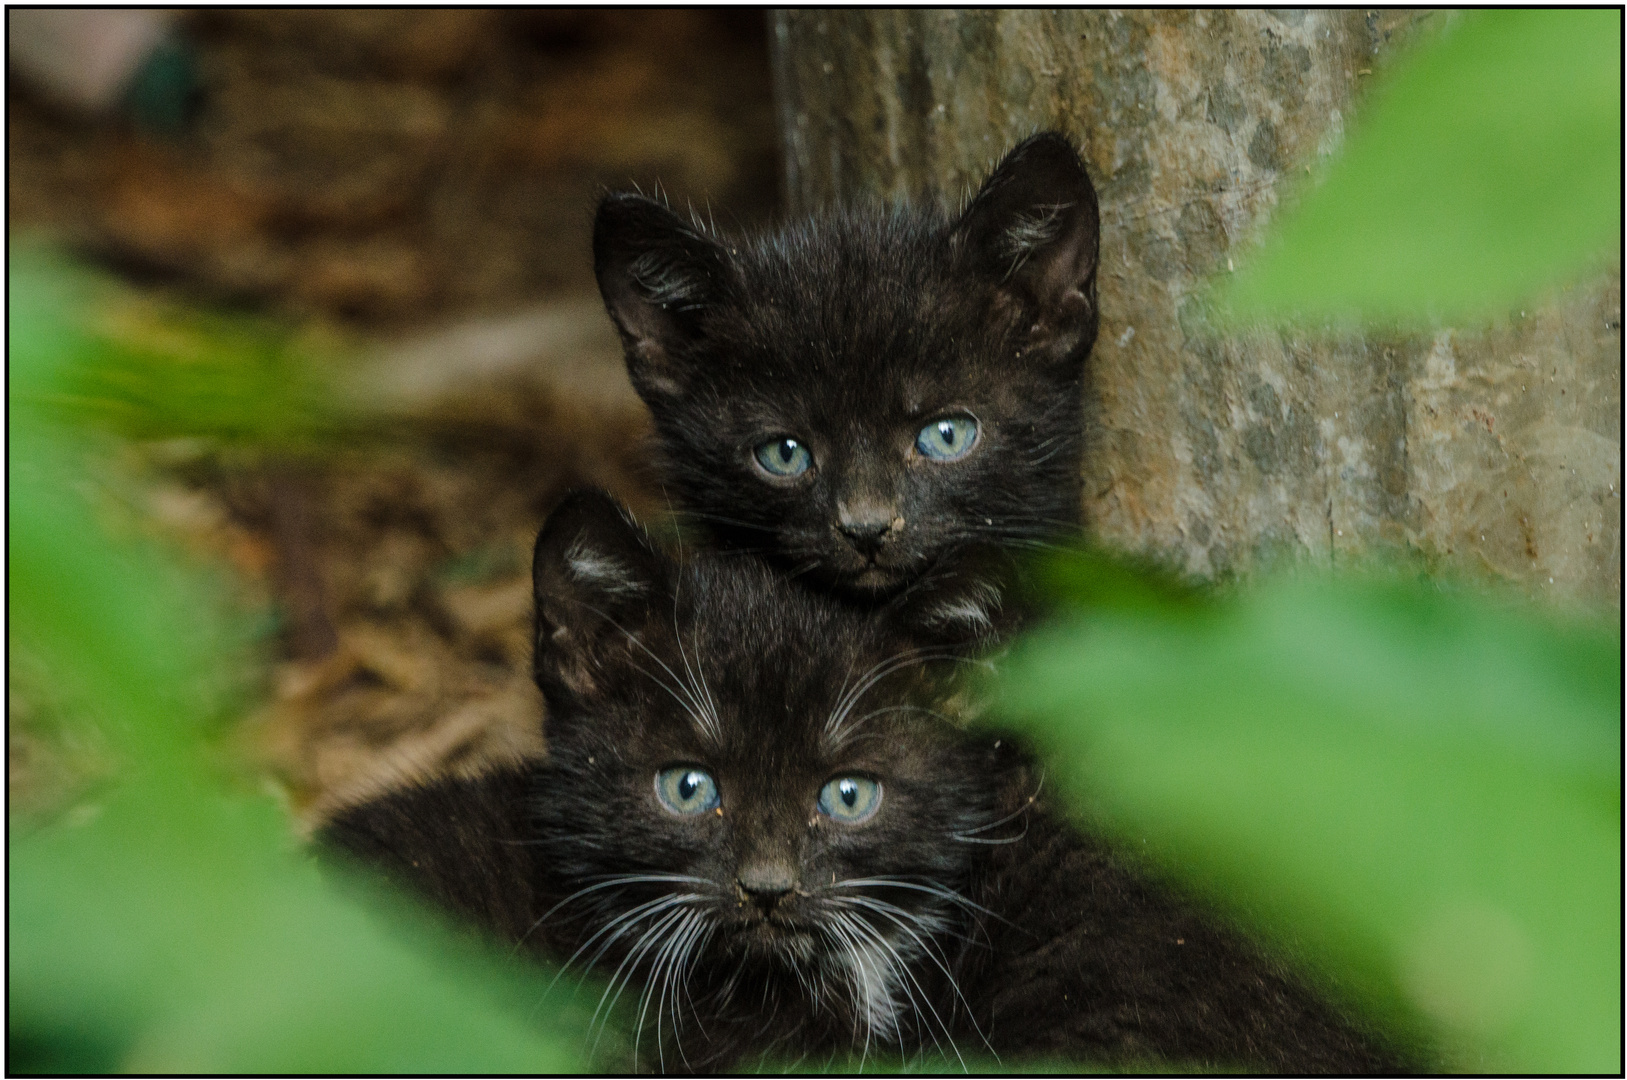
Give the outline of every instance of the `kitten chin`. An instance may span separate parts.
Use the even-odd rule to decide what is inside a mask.
[[[949,553],[976,544],[1040,546],[1078,531],[1085,429],[1082,380],[1097,328],[1098,211],[1094,189],[1073,146],[1053,132],[1031,138],[1007,154],[963,212],[953,218],[936,209],[853,208],[817,215],[763,236],[721,237],[640,195],[610,194],[599,207],[594,236],[595,270],[608,311],[623,339],[630,378],[654,415],[663,483],[690,515],[726,546],[766,554],[789,572],[870,602],[895,594]]]
[[[341,815],[324,837],[460,914],[577,972],[609,977],[602,1004],[624,989],[637,998],[638,1068],[721,1070],[762,1057],[945,1054],[1131,1063],[1160,1058],[1185,1066],[1328,1072],[1398,1071],[1405,1061],[1248,939],[1049,811],[1039,793],[1039,769],[1011,738],[964,725],[957,710],[960,635],[973,634],[987,602],[983,574],[934,571],[882,606],[863,610],[788,582],[752,559],[708,553],[673,562],[605,495],[571,497],[550,519],[535,548],[537,682],[547,700],[548,760],[489,776],[400,790]]]
[[[841,557],[847,554],[837,549],[832,555],[826,557],[817,569],[817,580],[824,584],[869,599],[879,599],[894,595],[918,576],[920,560],[910,560],[899,566],[886,565],[877,560],[865,561],[861,557],[852,559]]]

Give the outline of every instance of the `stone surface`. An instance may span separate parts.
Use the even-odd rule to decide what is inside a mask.
[[[1222,334],[1208,324],[1198,290],[1256,241],[1305,165],[1339,148],[1347,115],[1374,71],[1436,16],[1402,11],[910,11],[776,12],[772,24],[776,87],[791,210],[862,197],[964,199],[1005,149],[1032,131],[1058,127],[1080,143],[1102,205],[1101,332],[1090,373],[1097,439],[1085,463],[1087,525],[1106,542],[1158,554],[1201,576],[1226,577],[1292,560],[1329,564],[1379,551],[1412,553],[1451,573],[1499,578],[1563,600],[1621,609],[1621,313],[1619,265],[1545,303],[1478,328],[1320,334],[1266,330]]]

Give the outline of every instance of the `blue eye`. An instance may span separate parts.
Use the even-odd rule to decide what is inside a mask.
[[[976,444],[979,433],[978,421],[968,416],[951,416],[934,420],[921,430],[916,441],[916,448],[926,457],[940,461],[953,461],[965,456]]]
[[[869,819],[877,812],[881,799],[881,786],[877,781],[857,776],[846,776],[831,780],[821,789],[818,799],[818,809],[833,820],[847,824],[856,824]]]
[[[772,475],[782,477],[796,477],[807,471],[811,464],[811,455],[805,446],[793,438],[783,437],[760,444],[754,451],[755,458],[764,470]]]
[[[681,815],[693,815],[715,809],[721,804],[716,782],[708,773],[692,766],[678,766],[663,770],[657,774],[655,785],[658,799],[668,810]]]

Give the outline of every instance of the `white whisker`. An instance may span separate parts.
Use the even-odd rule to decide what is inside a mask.
[[[673,910],[647,931],[624,959],[613,974],[588,1025],[588,1030],[592,1031],[602,1012],[605,1021],[599,1025],[599,1034],[595,1038],[589,1053],[590,1058],[595,1054],[616,1003],[636,972],[638,963],[646,952],[659,940],[659,935],[687,913]],[[609,997],[613,988],[615,992],[614,997]],[[634,1050],[636,1067],[636,1041]],[[608,1007],[605,1001],[609,996]],[[623,978],[624,968],[627,974]]]
[[[720,733],[714,732],[699,702],[690,695],[687,687],[674,670],[635,635],[620,625],[606,613],[582,601],[576,601],[602,618],[658,664],[674,680],[670,685],[636,664],[635,668],[655,681],[673,697],[698,726],[717,737]]]
[[[639,1016],[635,1026],[633,1058],[634,1067],[637,1068],[638,1048],[649,1006],[653,997],[657,1002],[655,1036],[661,1071],[665,1072],[664,1050],[662,1045],[660,1028],[661,1002],[664,997],[666,981],[670,976],[668,960],[678,942],[700,915],[692,910],[683,914],[670,935],[666,936],[654,957],[649,978],[640,994]]]
[[[1017,809],[997,820],[975,828],[949,833],[951,839],[964,843],[998,845],[1010,844],[1020,841],[1027,835],[1028,826],[1025,821],[1022,833],[1014,837],[994,839],[979,839],[974,835],[1003,825],[1028,812],[1038,798],[1046,778],[1043,770],[1034,791]]]
[[[970,900],[954,890],[942,885],[924,885],[896,877],[878,877],[874,878],[846,879],[834,884],[829,888],[889,887],[918,891],[939,897],[950,902],[994,918],[1009,925],[1014,925],[995,912]]]
[[[637,875],[617,875],[573,892],[552,906],[527,929],[513,947],[516,952],[530,935],[558,910],[577,898],[603,889],[640,883],[670,883],[709,884],[708,880],[688,875],[664,874],[641,874]]]
[[[955,654],[946,652],[932,652],[922,649],[910,649],[898,655],[886,658],[871,667],[855,686],[839,700],[825,726],[825,735],[828,740],[834,741],[839,738],[842,725],[864,694],[886,677],[908,667],[937,660],[956,661],[964,659]]]
[[[932,935],[939,928],[937,919],[925,918],[873,897],[855,896],[840,898],[873,911],[893,922],[917,944],[923,954],[943,973],[955,995],[963,1006],[974,1031],[998,1061],[999,1056],[978,1024],[969,1002],[965,997],[946,961],[933,946]]]
[[[549,990],[569,969],[571,964],[598,939],[606,934],[610,935],[583,968],[582,973],[584,979],[606,952],[626,933],[634,928],[639,921],[692,901],[694,897],[688,894],[661,896],[636,906],[621,914],[596,931],[565,961],[549,986]]]
[[[899,983],[914,1007],[916,1000],[915,995],[910,989],[911,984],[919,993],[923,1002],[943,1033],[965,1072],[966,1066],[949,1029],[932,1004],[924,989],[892,943],[875,927],[860,919],[853,919],[853,925],[885,950],[895,970],[908,981]],[[925,1027],[941,1054],[943,1046],[930,1026],[923,1022],[921,1026]],[[920,1010],[916,1006],[917,1016]],[[943,968],[947,976],[947,968]]]

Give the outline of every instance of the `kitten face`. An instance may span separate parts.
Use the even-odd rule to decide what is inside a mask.
[[[581,496],[555,512],[537,550],[538,680],[548,699],[549,762],[536,789],[535,813],[545,857],[573,892],[558,912],[583,963],[601,953],[658,988],[682,979],[687,993],[765,1020],[779,1002],[787,1016],[807,1017],[817,996],[863,1039],[901,1039],[907,964],[942,948],[934,939],[954,906],[978,836],[999,821],[1005,769],[988,749],[941,719],[949,688],[912,626],[944,627],[950,608],[976,607],[976,597],[915,595],[872,620],[779,581],[752,559],[715,557],[678,568],[655,554],[603,496]]]
[[[765,550],[833,587],[871,597],[905,587],[950,551],[971,545],[1033,542],[1077,527],[1083,442],[1082,372],[1096,329],[1097,212],[1094,192],[1071,146],[1055,135],[1035,137],[1012,152],[957,221],[932,212],[846,213],[804,222],[767,238],[727,244],[688,226],[659,205],[639,196],[610,196],[601,207],[595,233],[596,270],[609,310],[623,336],[632,380],[654,413],[662,448],[664,478],[686,508],[734,546]]]

